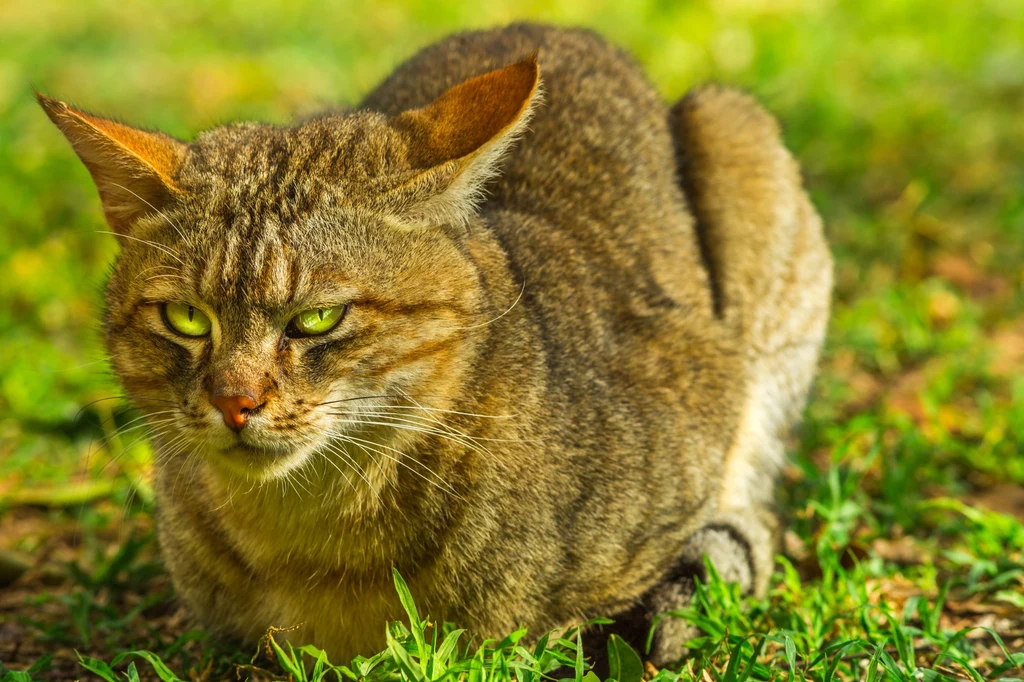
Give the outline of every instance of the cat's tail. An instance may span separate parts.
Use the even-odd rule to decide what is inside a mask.
[[[782,144],[778,123],[752,97],[734,89],[714,86],[693,90],[671,109],[671,127],[676,143],[681,182],[696,219],[704,259],[710,273],[717,314],[742,340],[747,358],[747,401],[742,428],[727,459],[719,506],[723,511],[760,508],[770,504],[774,478],[782,461],[784,437],[801,414],[815,369],[826,326],[831,293],[832,263],[824,238],[821,222],[803,188],[798,165]]]

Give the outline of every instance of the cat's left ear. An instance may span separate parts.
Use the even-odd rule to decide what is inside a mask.
[[[399,114],[391,124],[408,137],[410,165],[421,171],[389,194],[388,202],[402,220],[414,224],[459,224],[467,220],[474,212],[485,182],[498,172],[498,163],[509,147],[524,130],[539,99],[540,73],[537,57],[533,55],[510,65],[473,78],[451,88],[427,106]]]
[[[78,110],[61,101],[37,93],[37,100],[49,117],[65,136],[90,173],[99,192],[107,221],[116,234],[127,234],[139,218],[160,211],[179,191],[173,180],[185,156],[187,145],[164,134],[141,130]]]

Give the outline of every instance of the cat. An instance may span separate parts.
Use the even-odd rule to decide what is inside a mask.
[[[696,88],[670,109],[627,54],[588,30],[519,24],[444,38],[405,62],[352,112],[327,112],[289,127],[240,122],[208,130],[189,143],[96,116],[40,94],[38,100],[90,171],[121,249],[106,289],[105,337],[116,375],[153,432],[158,540],[178,594],[208,628],[252,642],[272,626],[297,626],[288,637],[322,647],[334,661],[376,652],[384,646],[384,623],[403,615],[391,578],[397,568],[423,611],[484,636],[501,636],[523,624],[536,636],[598,616],[616,617],[625,635],[641,642],[657,613],[685,606],[708,558],[725,578],[758,595],[767,589],[779,526],[771,506],[786,435],[798,420],[814,373],[829,311],[832,267],[821,224],[773,118],[745,93],[719,86]],[[657,625],[649,659],[659,666],[680,658],[690,631],[682,620],[664,619]]]

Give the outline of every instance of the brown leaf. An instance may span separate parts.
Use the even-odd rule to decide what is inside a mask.
[[[872,549],[884,560],[903,565],[915,565],[923,562],[923,554],[915,541],[910,537],[905,536],[891,539],[883,538],[876,538],[871,544]]]
[[[990,370],[995,374],[1008,375],[1014,375],[1024,370],[1024,321],[1020,321],[1016,324],[996,330],[991,338],[994,349]]]
[[[937,256],[932,263],[931,269],[934,274],[966,292],[972,298],[986,298],[1003,296],[1012,289],[1010,282],[1004,277],[987,273],[978,267],[974,261],[966,256],[948,253],[944,253]]]
[[[1000,483],[965,498],[965,502],[974,506],[979,506],[996,512],[1014,516],[1024,522],[1024,486],[1012,483]]]
[[[924,407],[919,397],[920,393],[925,385],[924,373],[919,370],[913,370],[900,377],[889,392],[887,403],[889,409],[910,416],[917,424],[922,424],[926,421],[927,417]]]

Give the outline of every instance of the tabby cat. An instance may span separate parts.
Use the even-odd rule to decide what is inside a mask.
[[[404,576],[423,611],[493,637],[525,624],[534,635],[600,615],[617,617],[626,634],[642,640],[654,614],[686,604],[706,555],[725,577],[761,594],[770,575],[777,525],[770,506],[785,437],[802,411],[827,322],[832,267],[821,226],[773,119],[748,96],[724,87],[698,88],[669,109],[629,57],[589,31],[519,24],[446,38],[405,62],[352,112],[329,112],[289,127],[244,122],[213,128],[188,143],[95,116],[40,94],[39,101],[90,171],[121,250],[107,287],[105,335],[116,374],[153,432],[160,545],[178,593],[204,624],[221,633],[254,641],[270,626],[298,626],[288,636],[323,647],[335,661],[375,652],[384,645],[384,623],[403,614],[392,584],[392,567]],[[659,664],[679,658],[688,632],[680,620],[659,623],[650,659]]]

